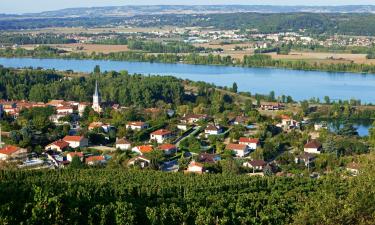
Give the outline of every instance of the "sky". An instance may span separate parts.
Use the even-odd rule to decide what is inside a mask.
[[[0,0],[0,13],[7,13],[9,14],[13,13],[18,14],[22,13],[39,12],[67,8],[84,7],[107,6],[136,5],[150,5],[148,4],[157,5],[193,5],[191,4],[200,5],[225,4],[233,4],[258,5],[332,5],[371,5],[375,4],[375,0],[303,0],[305,1],[297,0]]]

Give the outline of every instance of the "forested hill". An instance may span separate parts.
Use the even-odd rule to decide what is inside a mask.
[[[174,26],[187,27],[191,26],[214,27],[220,29],[256,29],[260,32],[265,33],[282,32],[306,30],[307,33],[318,34],[324,33],[329,34],[369,35],[375,35],[375,14],[365,13],[349,13],[347,14],[335,13],[237,13],[230,13],[226,14],[219,14],[181,15],[174,14],[133,16],[129,17],[125,16],[97,17],[53,18],[19,18],[15,19],[7,18],[0,19],[0,30],[21,29],[27,29],[53,27],[75,27],[79,26],[88,27],[97,27],[110,25],[114,26],[121,25],[127,25],[143,27],[167,26],[165,25]]]
[[[197,225],[272,224],[276,225],[287,224],[304,225],[323,224],[327,225],[346,224],[360,224],[367,225],[374,224],[375,198],[373,187],[375,180],[374,171],[371,170],[354,178],[344,178],[333,174],[320,179],[313,179],[300,177],[292,178],[236,176],[230,174],[216,175],[185,175],[181,173],[168,173],[115,169],[96,169],[76,170],[48,171],[0,171],[0,224],[101,224],[140,224]]]

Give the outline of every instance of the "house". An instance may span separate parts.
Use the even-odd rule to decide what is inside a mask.
[[[2,147],[0,150],[0,160],[18,159],[21,159],[26,158],[27,154],[27,149],[26,149],[11,145],[7,145],[9,146]]]
[[[126,129],[136,130],[140,130],[147,129],[149,126],[149,124],[145,122],[137,121],[139,122],[128,122],[126,126]]]
[[[220,155],[205,153],[200,153],[198,156],[198,161],[202,163],[216,163],[216,162],[221,160],[221,159]]]
[[[160,129],[156,131],[155,131],[150,134],[150,140],[154,140],[158,143],[162,143],[168,139],[172,138],[173,136],[172,132],[168,130],[164,129]]]
[[[244,162],[243,165],[245,167],[252,168],[254,172],[255,171],[262,171],[267,164],[264,160],[251,160],[253,161]]]
[[[143,145],[141,146],[137,146],[132,148],[132,151],[137,153],[141,155],[143,155],[149,153],[153,151],[153,146],[149,145]]]
[[[270,111],[276,110],[280,110],[284,108],[284,105],[280,104],[282,103],[274,102],[261,102],[260,107],[263,110],[272,110]]]
[[[104,156],[90,156],[86,158],[85,161],[86,164],[89,165],[93,166],[94,165],[101,165],[106,164],[106,160]]]
[[[181,120],[182,124],[183,123],[193,124],[196,123],[200,121],[207,120],[208,118],[209,117],[205,114],[187,114],[189,115],[184,115],[184,116]]]
[[[72,162],[72,161],[75,156],[79,157],[80,160],[83,161],[84,156],[82,152],[71,152],[67,154],[67,161]]]
[[[234,124],[232,125],[241,125],[246,126],[248,121],[248,118],[244,116],[239,116],[235,117],[235,118],[232,123]]]
[[[304,145],[304,152],[315,154],[320,154],[322,150],[322,144],[320,143],[316,140],[311,140],[313,141],[310,141]]]
[[[235,152],[236,157],[244,157],[250,153],[250,150],[248,146],[243,144],[228,144],[226,147],[227,150],[231,150],[231,151]]]
[[[281,115],[281,124],[278,126],[287,130],[288,130],[300,127],[300,123],[297,121],[291,118],[290,116],[286,115]]]
[[[259,139],[255,138],[253,138],[241,137],[239,140],[239,144],[243,145],[247,145],[251,150],[256,150],[260,142],[259,143]]]
[[[158,147],[158,149],[162,150],[163,151],[165,155],[172,155],[176,154],[178,150],[176,146],[172,144],[166,144],[168,143],[164,144],[163,144]]]
[[[89,103],[81,102],[78,104],[78,111],[79,115],[81,115],[82,116],[87,106],[88,107],[90,104]]]
[[[64,114],[66,115],[71,114],[75,111],[74,110],[71,106],[59,106],[61,107],[57,107],[56,110],[57,114]]]
[[[46,146],[45,149],[46,151],[50,150],[59,151],[57,152],[62,152],[68,148],[69,147],[69,143],[63,140],[58,140]]]
[[[188,130],[188,125],[184,124],[178,124],[177,127],[179,130],[186,131]]]
[[[193,161],[188,165],[187,171],[186,169],[186,172],[191,173],[195,173],[202,174],[204,172],[204,168],[203,164]]]
[[[63,100],[52,100],[46,104],[54,107],[61,107],[65,105],[65,101]]]
[[[116,149],[125,150],[130,150],[131,148],[131,143],[124,138],[121,138],[117,140],[116,143]]]
[[[103,123],[101,122],[93,122],[89,124],[88,129],[88,130],[92,131],[91,130],[102,127],[103,125]]]
[[[88,146],[88,139],[82,136],[65,136],[63,139],[64,141],[69,143],[69,145],[71,148],[86,147]]]
[[[304,152],[298,156],[295,157],[295,163],[305,163],[303,164],[307,167],[310,166],[313,161],[315,160],[316,156],[314,154],[306,152]]]
[[[139,165],[141,168],[145,168],[149,166],[151,161],[147,157],[143,156],[137,156],[137,157],[130,159],[127,164],[129,166]]]
[[[218,125],[219,126],[212,125],[208,125],[205,129],[205,134],[206,136],[213,135],[218,135],[223,133],[223,128]]]

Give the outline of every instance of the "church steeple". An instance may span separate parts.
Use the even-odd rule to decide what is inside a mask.
[[[93,103],[92,108],[97,112],[101,112],[102,110],[100,104],[101,104],[101,100],[98,88],[98,82],[96,81],[94,94],[93,97]]]

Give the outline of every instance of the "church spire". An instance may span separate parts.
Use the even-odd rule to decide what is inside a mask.
[[[98,82],[96,80],[95,93],[94,91],[94,96],[99,96],[98,86]]]

